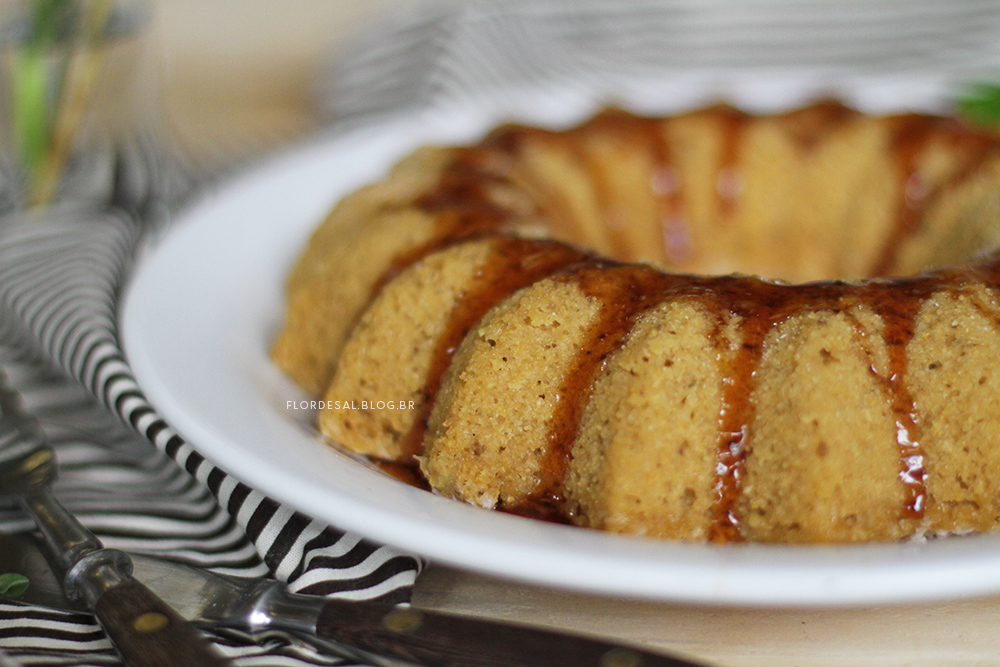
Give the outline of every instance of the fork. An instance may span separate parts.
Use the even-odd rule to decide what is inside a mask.
[[[33,518],[61,576],[63,588],[70,599],[88,605],[129,667],[171,667],[175,665],[189,665],[193,667],[221,667],[228,662],[190,625],[146,587],[132,577],[132,562],[125,552],[107,548],[66,509],[52,493],[50,486],[56,475],[55,455],[37,422],[20,410],[18,394],[6,384],[4,372],[0,369],[0,498],[18,501]]]

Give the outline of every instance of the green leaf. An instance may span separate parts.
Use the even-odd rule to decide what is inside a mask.
[[[4,573],[0,575],[0,594],[12,598],[17,598],[25,593],[29,585],[29,579],[23,575],[16,573]]]
[[[979,82],[971,85],[956,98],[956,106],[959,114],[976,124],[989,127],[1000,124],[1000,83],[986,82]]]
[[[39,45],[47,45],[55,41],[58,35],[59,24],[67,10],[71,8],[70,0],[34,0],[32,32],[32,41]]]
[[[79,108],[88,103],[93,77],[92,71],[72,73],[70,64],[74,57],[93,48],[106,25],[111,0],[97,0],[82,4],[73,0],[31,0],[31,24],[27,37],[16,46],[9,90],[0,91],[0,96],[7,95],[10,100],[13,140],[26,181],[25,188],[30,204],[50,204],[67,159],[69,142],[73,139],[79,123]]]
[[[13,75],[12,106],[14,130],[23,163],[30,179],[37,175],[41,168],[48,147],[51,130],[51,118],[49,94],[49,65],[46,61],[45,54],[29,49],[20,54]]]
[[[53,122],[53,111],[56,107],[59,87],[54,84],[58,59],[52,58],[58,39],[59,25],[68,6],[67,0],[34,0],[30,33],[27,39],[18,49],[12,76],[12,87],[10,91],[14,139],[28,180],[28,190],[32,190],[41,173],[51,141]]]

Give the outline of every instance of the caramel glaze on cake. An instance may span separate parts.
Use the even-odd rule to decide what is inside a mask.
[[[319,426],[330,441],[411,472],[436,492],[484,507],[626,533],[697,541],[851,542],[994,530],[1000,521],[1000,264],[1000,139],[951,119],[926,115],[867,116],[833,101],[775,115],[752,115],[721,105],[658,120],[610,110],[566,131],[503,125],[473,147],[422,148],[396,166],[387,178],[345,198],[316,232],[289,278],[287,323],[272,349],[275,362],[310,393],[326,399]]]

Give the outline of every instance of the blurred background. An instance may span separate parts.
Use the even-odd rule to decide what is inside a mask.
[[[213,172],[215,167],[238,165],[314,129],[319,119],[317,83],[336,57],[337,48],[360,30],[403,12],[432,4],[447,5],[457,0],[175,0],[114,0],[113,6],[136,6],[148,19],[141,36],[141,59],[138,71],[153,94],[170,150],[177,151],[194,167],[194,174]],[[37,4],[29,0],[0,0],[0,40],[7,44],[18,41],[18,32],[9,30],[20,16],[29,16]],[[5,83],[0,103],[6,114],[11,90]]]
[[[378,21],[402,9],[429,2],[453,2],[457,0],[220,0],[152,0],[152,48],[161,55],[165,107],[169,126],[185,149],[211,160],[213,151],[242,153],[263,151],[310,129],[316,121],[315,83],[318,70],[326,65],[338,46],[366,24]],[[216,159],[227,159],[221,153]]]
[[[338,47],[359,33],[411,10],[429,6],[475,5],[469,0],[284,0],[149,0],[152,11],[152,49],[161,60],[165,106],[172,131],[185,148],[209,159],[211,150],[256,152],[274,146],[311,128],[319,115],[316,85],[336,58]],[[923,12],[929,23],[910,35],[900,28],[898,52],[919,57],[922,49],[960,50],[967,33],[980,32],[995,14],[985,10],[990,2],[960,0],[954,3],[956,33],[947,38],[947,25],[933,26],[932,14],[951,3],[915,2],[914,17]],[[781,24],[781,4],[795,9],[787,14],[796,15],[808,13],[809,2],[800,3],[765,0],[770,16]],[[877,42],[893,29],[886,16],[872,15],[870,41]],[[813,4],[821,21],[824,7],[835,16],[852,3],[836,0]],[[674,4],[683,12],[699,7],[699,2],[681,1]],[[727,4],[713,0],[706,0],[701,8]],[[865,2],[855,2],[859,13],[865,14]],[[740,2],[733,2],[731,11],[740,15]],[[994,58],[995,54],[981,53],[983,63]],[[978,16],[979,24],[962,24]],[[654,4],[635,1],[634,6]],[[969,34],[969,45],[977,38]],[[884,1],[868,7],[887,5]]]
[[[158,106],[171,148],[189,162],[194,180],[218,166],[237,166],[309,132],[329,117],[338,93],[322,86],[338,84],[338,53],[363,35],[421,9],[416,24],[440,21],[435,45],[401,47],[404,62],[413,52],[420,57],[395,69],[404,76],[386,81],[385,92],[423,76],[453,98],[470,89],[487,90],[489,57],[499,49],[517,59],[502,76],[515,81],[526,72],[588,77],[597,90],[623,73],[671,72],[672,81],[686,73],[705,78],[705,71],[736,81],[748,71],[805,73],[815,82],[851,71],[886,76],[917,72],[959,81],[971,75],[1000,73],[1000,24],[1000,5],[992,0],[914,0],[910,2],[846,0],[801,1],[795,0],[632,0],[616,4],[590,0],[542,2],[458,0],[117,0],[114,4],[139,4],[148,10],[148,29],[144,33],[142,73],[156,85]],[[441,78],[452,72],[445,58],[436,59],[442,47],[460,55],[457,62],[472,60],[469,79],[455,81]],[[505,6],[512,12],[502,34],[483,25]],[[0,0],[0,18],[28,5],[28,0]],[[611,36],[573,34],[608,24]],[[420,58],[439,70],[436,78],[420,65]],[[464,11],[458,19],[445,13],[450,8]],[[489,101],[504,103],[504,95]]]

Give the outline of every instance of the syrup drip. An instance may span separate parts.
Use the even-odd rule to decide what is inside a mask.
[[[914,334],[916,317],[922,304],[937,290],[950,283],[957,285],[959,280],[940,274],[870,283],[867,289],[868,304],[880,317],[884,324],[883,337],[888,348],[889,360],[888,376],[885,380],[891,395],[891,408],[894,415],[897,442],[901,458],[900,479],[907,490],[907,501],[902,514],[906,519],[921,519],[924,515],[927,499],[926,478],[927,474],[925,456],[920,445],[920,430],[916,404],[907,386],[908,359],[906,349]]]
[[[629,258],[631,250],[621,231],[626,225],[614,186],[610,181],[605,170],[600,168],[597,157],[586,149],[585,141],[582,139],[570,144],[575,156],[579,163],[585,166],[599,207],[605,234],[603,240],[610,255],[622,258]],[[616,128],[624,133],[624,118],[634,118],[626,114],[609,112],[595,117],[592,122],[607,132],[607,128]],[[581,137],[586,137],[588,133],[577,131]]]
[[[657,219],[648,222],[660,226],[661,232],[656,238],[657,246],[653,252],[648,248],[636,248],[636,243],[616,220],[618,194],[604,176],[604,170],[593,167],[593,159],[588,160],[586,155],[582,156],[584,163],[591,165],[590,173],[604,211],[611,239],[612,255],[620,259],[634,259],[638,255],[656,255],[674,264],[682,262],[692,253],[690,233],[685,220],[679,171],[675,167],[675,161],[664,133],[664,123],[661,119],[638,116],[621,110],[610,110],[599,115],[591,122],[598,125],[604,133],[615,135],[619,141],[632,144],[632,150],[648,152],[650,169],[649,191],[657,206]]]
[[[1000,288],[1000,249],[997,249],[979,264],[967,268],[972,280],[983,283],[988,289],[991,295],[996,297]],[[990,306],[983,304],[985,308],[990,309]],[[1000,319],[997,319],[998,325],[1000,327]]]
[[[787,115],[790,133],[798,145],[799,151],[804,154],[811,152],[823,139],[828,137],[852,119],[857,113],[838,100],[822,100],[808,107],[791,112]]]
[[[484,142],[483,147],[460,149],[442,173],[436,186],[415,201],[414,206],[435,217],[435,229],[429,241],[397,256],[377,282],[371,293],[369,301],[373,300],[385,285],[402,271],[427,256],[458,242],[486,237],[503,231],[512,217],[512,212],[494,201],[490,188],[507,182],[502,170],[494,163],[503,161],[503,155],[495,150],[490,150]]]
[[[378,469],[397,480],[414,487],[428,491],[432,491],[430,485],[419,469],[418,463],[414,460],[405,462],[399,461],[389,461],[373,457],[369,457],[369,461]]]
[[[844,283],[829,281],[792,286],[752,278],[731,276],[699,279],[707,296],[704,300],[705,306],[715,314],[716,333],[713,337],[726,364],[723,382],[723,396],[720,414],[716,469],[716,498],[709,535],[710,540],[716,542],[741,541],[739,506],[744,478],[745,461],[751,453],[750,442],[756,409],[753,399],[757,374],[763,355],[765,339],[774,327],[792,317],[809,311],[830,309],[838,303]],[[731,354],[726,350],[725,327],[734,318],[739,321],[742,338],[737,349]]]
[[[714,542],[741,541],[739,508],[744,478],[745,459],[749,454],[749,437],[756,410],[752,397],[755,385],[756,373],[762,358],[764,340],[771,329],[782,319],[792,313],[780,313],[773,303],[775,296],[766,293],[782,287],[767,282],[738,278],[722,278],[725,287],[713,296],[707,306],[715,313],[716,331],[712,338],[720,349],[726,346],[725,326],[731,317],[741,318],[743,338],[734,356],[729,356],[724,348],[719,350],[721,358],[729,360],[723,383],[723,393],[719,424],[719,442],[717,447],[715,501],[708,539]],[[752,302],[756,298],[762,301],[763,308],[757,309]]]
[[[417,420],[404,440],[404,449],[412,458],[422,453],[429,418],[444,376],[459,345],[465,336],[486,313],[517,290],[544,278],[565,266],[583,260],[586,256],[583,252],[566,245],[548,241],[520,239],[515,237],[498,237],[490,257],[451,314],[446,331],[437,342],[423,390],[423,400]]]
[[[671,264],[681,264],[690,258],[693,251],[691,234],[686,220],[681,177],[673,155],[671,146],[665,135],[663,122],[656,119],[643,119],[641,130],[644,144],[651,153],[652,173],[650,187],[658,202],[658,214],[661,230],[662,256]]]
[[[745,129],[751,117],[744,112],[729,106],[718,106],[718,110],[722,123],[722,149],[715,183],[718,206],[718,221],[721,223],[731,218],[739,195],[743,188],[742,177],[738,168],[739,160],[739,151]]]
[[[532,513],[541,513],[550,517],[561,515],[565,519],[563,503],[563,486],[585,406],[592,390],[596,374],[610,354],[620,348],[637,318],[660,301],[665,287],[675,282],[676,278],[642,265],[617,263],[610,260],[593,259],[571,267],[557,277],[575,283],[589,299],[600,303],[600,313],[578,349],[576,357],[559,390],[559,400],[548,427],[548,450],[542,468],[542,479],[526,505]],[[513,509],[523,514],[525,506]]]
[[[887,276],[894,267],[902,243],[910,236],[920,230],[924,217],[944,193],[951,191],[977,174],[989,157],[997,155],[998,147],[995,137],[979,134],[951,119],[913,114],[896,117],[897,129],[891,148],[897,164],[900,198],[896,221],[878,258],[870,272],[872,276]],[[944,136],[951,142],[953,149],[966,152],[966,158],[950,177],[929,188],[918,171],[918,160],[931,138]]]

